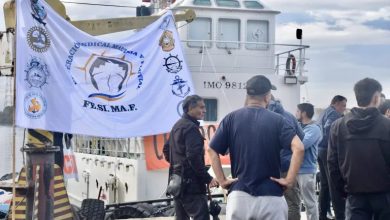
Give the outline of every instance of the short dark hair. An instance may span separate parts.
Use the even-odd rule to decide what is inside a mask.
[[[339,95],[335,95],[337,96],[334,96],[331,102],[331,105],[333,105],[340,102],[345,101],[347,101],[347,98],[343,96]]]
[[[184,113],[188,113],[189,110],[197,105],[198,101],[202,101],[203,99],[203,98],[197,95],[189,95],[191,96],[187,96],[183,101],[183,109]]]
[[[390,99],[386,99],[378,108],[380,112],[384,115],[389,108],[390,110]]]
[[[354,90],[358,106],[363,107],[367,106],[370,104],[371,100],[376,92],[382,92],[382,87],[380,83],[376,80],[371,78],[364,78],[356,83],[354,86]]]
[[[305,112],[307,116],[307,117],[311,119],[313,117],[314,113],[314,106],[312,104],[308,103],[301,103],[297,105],[297,107],[301,112]]]

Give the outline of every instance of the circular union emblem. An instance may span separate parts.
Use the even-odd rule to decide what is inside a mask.
[[[173,33],[171,31],[165,30],[161,36],[159,42],[159,46],[161,46],[162,50],[166,52],[168,52],[174,49],[175,45],[175,41],[173,37]]]
[[[167,72],[176,74],[177,73],[182,70],[183,67],[182,64],[183,61],[178,58],[178,54],[177,56],[174,56],[170,54],[167,58],[163,58],[165,59],[165,64],[162,66],[165,66],[167,71]]]
[[[37,119],[41,117],[41,116],[45,114],[47,107],[47,103],[45,99],[40,93],[36,92],[29,92],[31,93],[27,93],[24,99],[24,111],[27,117],[31,118],[32,119]]]
[[[26,80],[30,86],[31,87],[41,88],[41,87],[47,83],[47,81],[49,74],[47,66],[40,58],[36,57],[32,57],[27,65],[27,69],[25,70],[26,74]]]
[[[32,0],[31,3],[32,12],[33,18],[37,20],[41,23],[43,23],[43,20],[46,19],[47,15],[47,13],[42,5],[37,1],[39,0]]]
[[[50,39],[48,34],[45,29],[35,26],[31,28],[30,28],[27,34],[27,40],[30,47],[32,49],[37,52],[42,53],[47,51],[50,46]]]
[[[45,84],[47,80],[47,76],[40,68],[36,67],[32,67],[29,71],[28,69],[26,76],[27,74],[26,79],[31,86],[32,87],[40,88]]]

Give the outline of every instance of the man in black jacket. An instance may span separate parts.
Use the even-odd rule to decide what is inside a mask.
[[[322,129],[323,137],[321,141],[318,146],[318,163],[320,171],[320,182],[319,205],[319,220],[327,220],[327,213],[330,208],[330,201],[332,201],[333,208],[335,212],[336,220],[345,220],[345,200],[334,188],[329,181],[329,177],[327,161],[328,142],[331,125],[338,119],[342,116],[346,108],[347,99],[343,96],[339,95],[333,96],[333,98],[329,107],[324,110],[318,121],[318,123]]]
[[[182,176],[183,180],[181,196],[175,198],[175,203],[176,219],[183,220],[189,220],[191,216],[195,220],[209,220],[209,216],[206,193],[206,183],[211,187],[219,186],[217,182],[207,171],[204,159],[205,152],[204,147],[204,139],[200,132],[198,120],[202,120],[206,111],[203,99],[197,95],[187,96],[183,103],[183,115],[181,119],[176,122],[171,131],[169,141],[164,146],[163,152],[166,159],[170,164],[171,174],[174,173]]]
[[[354,108],[344,117],[333,123],[330,134],[328,154],[328,167],[331,181],[339,192],[347,196],[346,215],[346,220],[381,220],[390,219],[390,120],[381,114],[377,108],[380,103],[382,87],[378,81],[370,78],[366,78],[356,83],[354,87],[358,108]]]

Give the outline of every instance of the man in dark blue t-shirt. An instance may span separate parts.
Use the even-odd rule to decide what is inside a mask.
[[[229,114],[222,120],[216,133],[210,144],[208,151],[217,180],[222,187],[229,190],[226,219],[271,219],[280,220],[287,219],[287,205],[283,195],[283,189],[291,187],[295,179],[303,158],[304,149],[303,145],[292,126],[281,116],[266,109],[271,99],[271,89],[276,89],[266,77],[258,74],[247,81],[247,88],[246,106]],[[292,154],[291,163],[286,178],[280,178],[280,152],[282,148],[292,150]],[[231,166],[231,170],[233,179],[226,178],[222,170],[219,154],[223,155],[230,152]]]

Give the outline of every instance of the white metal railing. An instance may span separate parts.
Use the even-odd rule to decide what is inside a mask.
[[[305,57],[306,51],[309,47],[308,45],[296,44],[280,44],[261,42],[230,41],[203,40],[182,40],[183,48],[190,50],[198,49],[195,51],[202,56],[201,61],[198,65],[188,65],[194,68],[198,67],[201,69],[205,67],[203,55],[210,56],[216,58],[219,56],[230,56],[235,57],[232,59],[240,60],[244,60],[255,57],[259,60],[270,60],[271,65],[259,66],[231,66],[231,69],[237,69],[244,70],[250,68],[256,70],[254,71],[265,69],[271,70],[276,74],[287,75],[286,63],[289,55],[294,54],[297,64],[294,70],[295,74],[302,76],[307,72],[304,68],[305,62],[310,59]],[[231,44],[235,44],[239,47],[219,47],[217,46],[225,43],[226,45]],[[214,68],[217,70],[221,67],[226,67],[226,64],[214,64]],[[190,43],[199,43],[199,46],[191,46]],[[248,48],[247,45],[256,45],[258,46]],[[186,53],[186,55],[195,55]]]
[[[75,146],[75,152],[105,156],[109,156],[121,158],[126,158],[135,159],[142,158],[144,153],[143,146],[143,142],[141,137],[117,139],[111,138],[94,137],[79,135],[75,135],[73,139],[73,146]]]
[[[0,31],[0,76],[11,76],[13,75],[11,70],[13,67],[13,62],[12,62],[14,54],[13,52],[14,48],[14,33],[15,35],[14,29],[8,29],[6,32]]]
[[[287,64],[280,64],[280,60],[283,59],[287,60],[291,54],[296,51],[299,53],[298,58],[296,58],[297,64],[295,69],[292,70],[296,73],[298,73],[299,76],[303,76],[307,71],[304,68],[304,66],[307,60],[309,60],[309,59],[305,57],[306,49],[310,47],[308,46],[300,45],[301,47],[289,50],[275,54],[276,64],[275,68],[276,72],[276,74],[280,75],[279,71],[282,70],[284,71],[282,72],[287,72],[286,65]],[[284,65],[285,68],[283,68],[283,65]],[[285,56],[282,55],[287,55]]]

